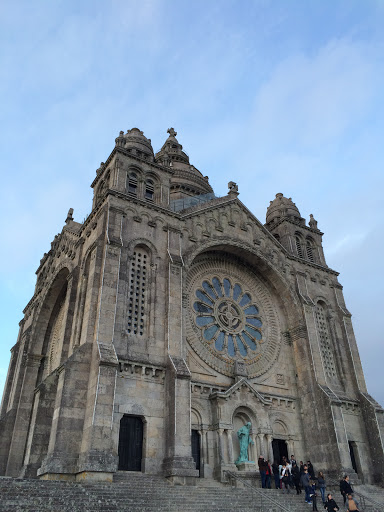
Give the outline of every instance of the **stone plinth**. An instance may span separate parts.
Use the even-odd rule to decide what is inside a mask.
[[[242,462],[238,464],[237,465],[238,471],[243,472],[249,472],[256,471],[256,466],[255,462],[249,461],[245,462]]]

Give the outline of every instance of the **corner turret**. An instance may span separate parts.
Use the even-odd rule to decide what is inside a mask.
[[[317,222],[311,213],[309,223],[308,227],[305,220],[301,215],[296,205],[291,198],[287,198],[281,193],[277,193],[275,199],[271,201],[266,213],[266,227],[281,244],[292,254],[297,257],[323,266],[327,266],[325,260],[322,244],[322,237],[323,233],[317,228]]]

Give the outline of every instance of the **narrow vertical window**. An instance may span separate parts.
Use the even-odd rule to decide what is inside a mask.
[[[311,240],[307,239],[306,246],[307,257],[309,261],[314,262],[314,259],[313,248]]]
[[[303,258],[303,255],[301,243],[301,239],[297,236],[296,235],[295,240],[297,253],[300,258]]]
[[[133,255],[129,280],[128,307],[128,325],[127,327],[128,333],[140,336],[144,335],[145,323],[147,288],[148,274],[147,276],[149,260],[148,255],[143,248],[137,248]]]
[[[147,180],[146,183],[145,194],[145,198],[148,199],[153,200],[154,198],[154,184],[152,180]]]
[[[319,302],[315,308],[315,312],[316,324],[319,340],[321,354],[326,375],[331,378],[336,376],[336,371],[331,342],[330,330],[329,329],[325,306]]]
[[[130,173],[128,177],[128,192],[132,194],[137,195],[137,175],[134,173]]]

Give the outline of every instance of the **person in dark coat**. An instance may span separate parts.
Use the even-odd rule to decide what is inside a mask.
[[[263,456],[261,455],[260,455],[258,460],[258,464],[261,480],[262,488],[265,488],[266,486],[266,478],[267,464]]]
[[[304,489],[305,493],[305,502],[307,503],[311,503],[310,494],[310,476],[307,469],[305,469],[304,472],[301,477],[301,484]]]
[[[343,479],[343,480],[340,481],[340,491],[343,497],[344,503],[345,506],[346,502],[348,494],[352,494],[353,496],[353,490],[349,482],[349,476],[347,475],[345,475]]]
[[[315,474],[313,466],[311,462],[309,460],[307,463],[308,472],[311,478],[311,479],[315,480]]]
[[[325,475],[321,472],[318,473],[318,478],[317,483],[319,490],[320,490],[323,503],[325,503],[325,491],[326,485],[324,476]]]
[[[279,489],[280,487],[280,478],[279,465],[277,460],[276,459],[272,465],[272,470],[274,478],[276,489]]]
[[[318,495],[316,491],[316,485],[315,481],[311,480],[310,496],[312,500],[313,507],[313,511],[318,511],[317,506],[317,497]]]
[[[327,499],[325,503],[324,502],[324,507],[327,511],[328,512],[333,512],[339,510],[339,508],[334,499],[333,499],[331,494],[330,493],[327,495]]]
[[[301,494],[300,480],[301,476],[300,471],[296,463],[295,462],[292,466],[292,472],[291,470],[292,475],[293,483],[296,489],[297,494]]]

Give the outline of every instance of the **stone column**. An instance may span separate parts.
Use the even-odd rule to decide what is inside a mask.
[[[258,446],[258,456],[262,455],[262,456],[266,457],[267,455],[265,452],[264,439],[264,435],[263,433],[259,433],[257,434]]]
[[[169,256],[168,275],[167,318],[168,369],[166,376],[167,416],[166,420],[167,424],[166,455],[163,466],[165,476],[175,483],[185,483],[186,479],[198,477],[199,473],[195,468],[195,464],[191,450],[191,390],[190,386],[191,374],[185,360],[185,353],[183,327],[183,302],[182,298],[183,286],[183,260],[181,254],[181,231],[174,229],[168,229],[168,252]]]
[[[217,430],[218,436],[218,458],[219,464],[223,464],[224,462],[224,458],[223,441],[222,436],[224,431],[223,429],[219,429]]]
[[[202,433],[202,442],[203,446],[204,458],[206,464],[209,464],[210,455],[209,455],[208,436],[208,432],[205,430],[203,430]]]
[[[116,443],[112,436],[114,400],[118,361],[115,349],[113,344],[115,325],[122,242],[121,231],[123,212],[111,207],[107,212],[105,241],[97,249],[95,265],[91,265],[94,270],[94,275],[89,275],[92,282],[92,291],[89,298],[89,319],[94,318],[94,326],[89,322],[87,333],[87,341],[91,343],[84,343],[84,348],[90,344],[92,352],[90,369],[86,369],[87,381],[86,386],[87,390],[83,434],[78,461],[77,478],[112,480],[111,474],[117,470],[118,460]],[[79,366],[76,370],[76,378],[82,386],[84,385]],[[101,288],[96,284],[102,282]]]
[[[8,464],[6,470],[6,475],[17,477],[21,471],[29,427],[31,409],[33,402],[38,370],[40,366],[41,356],[29,354],[25,358],[25,365],[23,373],[19,378],[22,383],[15,421],[15,426],[9,448]]]
[[[273,457],[272,440],[272,436],[271,434],[267,434],[266,436],[267,448],[267,452],[266,459],[267,457],[272,465],[273,462]]]
[[[224,432],[226,432],[227,439],[228,453],[228,463],[232,464],[233,463],[234,463],[233,449],[232,434],[232,430],[228,429]]]
[[[258,460],[258,454],[256,434],[252,433],[251,434],[250,436],[253,443],[253,444],[250,445],[251,456],[251,460],[252,460],[255,462],[259,461]]]

